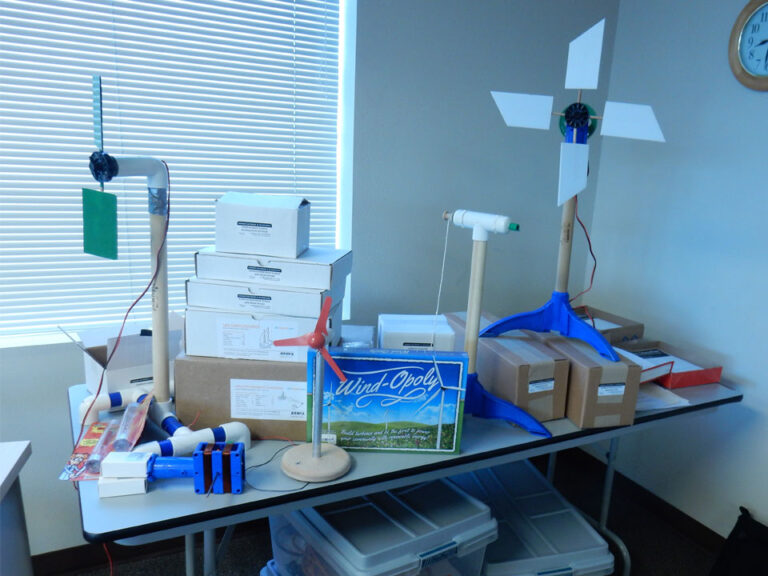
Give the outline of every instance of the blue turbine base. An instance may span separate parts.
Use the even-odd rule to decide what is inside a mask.
[[[467,374],[467,388],[465,398],[465,411],[477,417],[493,419],[502,419],[513,423],[533,434],[549,438],[551,434],[538,420],[520,408],[487,392],[478,380],[477,373]]]
[[[577,316],[570,305],[568,293],[554,291],[549,302],[537,310],[522,313],[507,317],[492,324],[480,331],[480,337],[494,337],[515,329],[525,329],[540,332],[558,331],[563,336],[580,339],[593,347],[603,357],[615,362],[619,361],[619,356],[601,334],[595,329]]]

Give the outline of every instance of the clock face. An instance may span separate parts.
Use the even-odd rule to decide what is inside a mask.
[[[747,19],[743,27],[739,41],[738,53],[741,64],[745,71],[756,77],[768,77],[768,3],[762,3]]]

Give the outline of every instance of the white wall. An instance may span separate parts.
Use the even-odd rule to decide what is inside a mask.
[[[768,499],[764,482],[768,476],[768,389],[764,364],[768,356],[764,323],[768,318],[765,290],[768,279],[765,228],[768,217],[768,181],[766,175],[768,144],[768,93],[751,91],[735,81],[728,64],[727,47],[732,24],[745,3],[710,0],[688,3],[659,0],[621,0],[609,92],[610,99],[652,104],[668,141],[662,145],[605,138],[593,222],[593,238],[599,261],[597,283],[590,302],[645,323],[647,335],[702,353],[724,367],[724,376],[745,393],[742,405],[725,407],[687,422],[621,440],[619,469],[675,506],[725,536],[732,526],[743,504],[764,522],[768,522]]]
[[[563,88],[569,41],[606,16],[606,55],[595,101],[606,99],[617,4],[616,0],[570,2],[531,0],[451,0],[407,2],[395,0],[358,0],[358,18],[354,172],[352,321],[375,324],[377,313],[430,313],[435,310],[445,232],[442,211],[461,208],[507,215],[521,224],[521,232],[489,238],[483,308],[502,316],[535,308],[546,302],[554,288],[561,211],[556,206],[557,165],[561,138],[555,119],[549,131],[506,128],[490,94],[491,89],[555,95],[555,109],[561,111],[577,97]],[[450,229],[447,268],[441,311],[466,310],[471,244],[470,230]],[[586,252],[581,235],[576,238],[571,286],[581,290]],[[582,197],[582,213],[590,220],[595,178]],[[600,141],[592,149],[592,174],[598,171]]]

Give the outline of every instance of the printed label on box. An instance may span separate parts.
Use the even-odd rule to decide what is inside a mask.
[[[545,379],[543,380],[533,381],[529,383],[528,392],[530,394],[541,392],[545,392],[554,390],[555,383],[555,379]]]
[[[622,396],[625,391],[625,384],[599,384],[597,392],[598,396]]]
[[[274,355],[274,347],[272,343],[275,340],[294,337],[298,334],[295,322],[273,319],[263,319],[256,324],[244,324],[223,320],[218,321],[219,349],[223,356],[231,355],[235,357],[258,358],[266,358]],[[295,347],[282,347],[279,352],[284,357],[295,356]]]
[[[272,298],[269,296],[240,293],[236,295],[241,308],[247,308],[259,310],[271,308],[272,302]]]
[[[283,269],[272,267],[258,266],[254,266],[247,266],[248,276],[251,280],[274,281],[279,280]]]
[[[307,401],[305,381],[283,381],[240,379],[230,379],[231,417],[248,419],[302,421],[306,420]]]
[[[248,238],[270,238],[272,234],[272,224],[268,223],[242,221],[238,221],[237,225],[240,236]]]

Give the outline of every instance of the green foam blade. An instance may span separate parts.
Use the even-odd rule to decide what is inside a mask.
[[[117,200],[116,195],[91,189],[83,188],[82,193],[83,215],[83,248],[85,253],[114,260],[118,259],[117,242]]]

